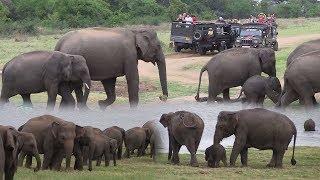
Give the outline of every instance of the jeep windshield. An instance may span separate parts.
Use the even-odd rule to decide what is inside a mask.
[[[248,29],[241,29],[240,36],[242,37],[251,36],[256,37],[258,36],[262,36],[262,31],[259,29],[254,29],[250,28]]]

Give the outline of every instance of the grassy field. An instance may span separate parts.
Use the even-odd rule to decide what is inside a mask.
[[[237,163],[237,167],[233,168],[228,167],[224,167],[213,169],[206,166],[203,153],[198,155],[199,167],[195,168],[188,166],[190,156],[187,154],[180,155],[181,162],[179,166],[169,164],[165,154],[160,155],[157,163],[154,163],[151,158],[145,157],[139,158],[135,157],[130,159],[125,159],[118,161],[118,166],[100,167],[94,167],[92,173],[86,170],[81,172],[77,171],[66,172],[42,171],[35,173],[31,170],[23,168],[18,169],[18,173],[16,175],[16,179],[33,180],[53,180],[57,179],[62,180],[80,180],[117,179],[188,179],[220,179],[228,177],[228,179],[248,179],[252,178],[263,179],[318,179],[320,174],[320,148],[302,147],[298,147],[296,150],[296,155],[297,165],[293,167],[290,163],[292,153],[292,149],[289,149],[286,153],[284,159],[284,165],[283,169],[266,168],[266,164],[270,161],[272,151],[260,151],[252,149],[249,150],[248,160],[248,167],[241,167],[239,157]],[[227,157],[230,157],[231,150],[227,149]]]

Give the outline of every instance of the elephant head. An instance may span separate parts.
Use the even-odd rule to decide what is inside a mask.
[[[282,90],[280,82],[278,78],[276,77],[268,77],[265,83],[266,93],[269,98],[275,103],[277,103],[281,95]]]
[[[74,149],[74,140],[82,136],[83,136],[84,132],[83,127],[78,126],[72,123],[63,123],[53,122],[51,125],[50,132],[53,138],[55,144],[59,146],[64,149],[65,154],[66,158],[66,167],[67,169],[70,168],[71,157]]]
[[[159,122],[166,128],[169,126],[170,126],[172,117],[174,113],[170,112],[172,113],[164,114],[162,115]]]
[[[160,81],[162,89],[163,96],[159,98],[165,102],[168,96],[167,83],[166,66],[165,57],[159,40],[155,31],[153,30],[149,30],[141,29],[139,30],[134,30],[133,33],[135,34],[137,51],[138,55],[138,58],[145,61],[146,62],[152,62],[153,64],[157,64],[158,68]]]
[[[270,48],[262,48],[258,49],[259,53],[258,54],[260,62],[262,72],[263,72],[269,75],[269,76],[276,77],[276,71],[275,62],[276,64],[275,54],[274,50]]]
[[[214,145],[219,144],[223,138],[229,137],[235,133],[237,122],[238,124],[238,116],[235,112],[225,111],[221,111],[218,116],[218,120],[215,128],[214,141]]]
[[[110,154],[112,154],[114,166],[116,166],[117,151],[118,145],[117,144],[117,140],[113,139],[111,139],[110,142]]]
[[[30,155],[34,156],[37,162],[37,165],[35,169],[34,170],[35,172],[40,170],[41,165],[41,161],[37,146],[37,143],[35,138],[33,134],[32,133],[20,132],[16,132],[20,135],[18,135],[19,149],[21,149],[21,151],[29,155]],[[22,164],[23,162],[19,162],[19,164]],[[21,160],[23,161],[23,159]]]

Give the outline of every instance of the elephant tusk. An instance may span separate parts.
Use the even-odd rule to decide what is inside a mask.
[[[91,89],[90,88],[87,83],[84,83],[84,84],[87,89]]]

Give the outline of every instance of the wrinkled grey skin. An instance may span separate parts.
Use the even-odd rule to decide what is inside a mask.
[[[154,30],[138,29],[140,30],[118,29],[113,30],[101,28],[88,28],[67,33],[62,37],[56,45],[55,50],[70,54],[82,55],[87,60],[87,64],[89,68],[91,79],[95,81],[101,81],[105,89],[107,99],[98,101],[101,109],[104,109],[115,101],[116,97],[115,90],[115,86],[117,77],[125,76],[127,81],[130,106],[133,107],[137,105],[139,101],[138,93],[139,89],[138,59],[140,59],[146,62],[150,62],[158,66],[160,82],[161,84],[163,96],[159,98],[165,101],[168,95],[167,85],[166,64],[164,55],[159,40],[155,31]],[[68,87],[72,90],[72,87]]]
[[[226,154],[225,148],[220,144],[215,144],[217,145],[212,145],[205,150],[205,160],[207,161],[208,167],[216,168],[220,166],[220,161],[222,161],[225,167],[227,167]]]
[[[29,120],[22,126],[18,129],[22,132],[32,133],[36,140],[38,148],[39,153],[44,155],[42,166],[43,170],[49,169],[60,170],[63,158],[66,158],[66,170],[71,170],[70,166],[72,153],[73,154],[75,139],[84,136],[84,131],[83,127],[75,125],[75,124],[50,115],[44,115],[42,116],[36,117]],[[27,163],[30,164],[33,162]],[[29,160],[32,161],[32,159]]]
[[[178,111],[173,113],[163,114],[160,119],[160,123],[166,128],[168,129],[169,143],[169,150],[168,159],[174,164],[180,164],[179,155],[179,151],[182,145],[186,146],[191,155],[190,164],[192,166],[198,166],[198,162],[196,157],[196,153],[201,139],[204,127],[204,122],[199,116],[194,113],[189,112],[185,111]]]
[[[113,126],[111,127],[110,127],[104,130],[103,133],[110,138],[117,140],[118,150],[117,155],[117,159],[121,159],[122,157],[122,153],[123,143],[125,139],[125,131],[124,129],[117,126]]]
[[[320,66],[320,51],[314,51],[309,53],[302,55],[295,59],[287,68],[284,75],[284,88],[279,102],[277,105],[284,108],[293,102],[299,99],[302,104],[307,108],[311,108],[315,106],[316,102],[315,101],[314,94],[320,92],[320,78],[319,80],[320,72],[319,70]]]
[[[294,136],[293,152],[291,162],[292,166],[296,164],[296,160],[294,159],[294,155],[297,132],[294,123],[289,118],[282,114],[259,108],[251,109],[236,111],[223,111],[219,113],[214,136],[214,145],[219,144],[223,138],[235,135],[235,139],[230,158],[230,166],[234,166],[239,153],[241,156],[241,162],[243,166],[247,166],[248,152],[248,148],[254,147],[260,150],[265,150],[269,149],[273,150],[272,158],[267,166],[272,167],[281,168],[284,154],[293,136]]]
[[[117,148],[118,148],[117,141],[117,140],[110,138],[103,133],[100,129],[94,128],[90,126],[86,126],[85,129],[91,128],[93,132],[94,136],[92,142],[93,142],[93,146],[92,150],[93,150],[92,154],[90,154],[89,147],[83,149],[84,159],[85,164],[88,160],[87,156],[91,158],[91,160],[96,160],[96,166],[100,166],[102,157],[104,156],[105,160],[105,166],[109,166],[110,158],[111,157],[112,157],[114,164],[114,166],[116,166]]]
[[[32,133],[22,132],[15,132],[19,134],[18,139],[19,145],[21,148],[21,149],[18,162],[18,166],[20,166],[20,168],[23,164],[24,157],[28,155],[29,160],[28,158],[26,165],[27,168],[30,168],[32,164],[27,164],[32,162],[31,161],[30,158],[35,157],[37,164],[36,168],[34,170],[35,172],[41,169],[41,161],[38,149],[36,140],[33,134]]]
[[[4,170],[5,166],[5,153],[4,144],[1,136],[0,141],[0,160],[1,158],[0,165],[0,180],[3,180],[5,172]]]
[[[307,119],[309,120],[305,121],[304,126],[305,131],[315,131],[315,122],[311,119]]]
[[[147,128],[135,127],[126,131],[125,136],[125,144],[126,150],[123,157],[130,158],[131,152],[132,152],[137,149],[138,150],[137,157],[139,157],[143,155],[144,147],[145,149],[145,145],[149,140],[150,142],[151,133],[149,129]]]
[[[223,92],[223,100],[230,100],[229,89],[233,87],[242,86],[247,79],[255,75],[259,75],[263,72],[270,76],[275,77],[276,75],[275,62],[275,54],[273,50],[269,48],[261,48],[257,49],[253,48],[231,48],[233,49],[226,50],[216,55],[201,69],[200,73],[198,89],[195,99],[200,102],[207,101],[209,103],[213,102],[217,100],[217,96]],[[206,71],[208,72],[209,82],[208,92],[209,94],[208,98],[200,98],[199,95],[202,74]]]
[[[245,98],[242,99],[242,102],[245,102],[250,104],[263,105],[266,94],[274,103],[277,103],[281,95],[281,91],[282,91],[280,82],[278,78],[276,77],[265,77],[258,75],[256,75],[251,77],[246,81],[242,87],[241,91],[238,98],[236,99],[240,99],[242,92],[245,94]]]
[[[151,134],[150,140],[146,142],[145,147],[143,153],[144,154],[146,154],[146,152],[145,152],[149,144],[150,144],[150,157],[153,158],[154,161],[156,161],[156,157],[158,153],[157,151],[158,147],[161,147],[161,140],[160,133],[156,126],[155,121],[148,121],[141,127],[149,129]]]
[[[59,86],[61,82],[67,81],[87,83],[84,97],[81,103],[85,104],[90,91],[91,81],[88,68],[85,60],[82,56],[74,55],[70,55],[56,51],[52,52],[46,51],[34,51],[20,55],[12,59],[12,60],[5,64],[2,76],[2,88],[0,101],[3,103],[8,102],[9,98],[18,94],[22,96],[24,105],[31,106],[30,94],[47,91],[48,95],[47,109],[51,110],[54,108],[57,95],[59,90]],[[63,96],[64,91],[60,91]]]
[[[12,180],[14,179],[14,175],[17,169],[18,157],[17,157],[20,152],[19,142],[17,140],[18,136],[19,135],[15,133],[16,131],[10,127],[0,125],[0,137],[2,140],[3,146],[5,153],[5,158],[4,158],[0,160],[4,162],[4,174],[5,180]],[[1,175],[0,178],[1,180]]]

